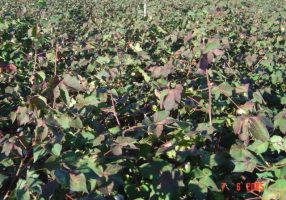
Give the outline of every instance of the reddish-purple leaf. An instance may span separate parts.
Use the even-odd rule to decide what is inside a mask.
[[[184,43],[186,43],[190,40],[192,39],[192,32],[190,31],[184,38]]]
[[[166,109],[164,110],[169,110],[176,109],[181,99],[181,94],[183,90],[183,89],[182,85],[178,84],[174,89],[170,89],[168,92],[167,97],[165,99],[163,103],[164,108]]]
[[[206,71],[209,65],[209,63],[208,54],[203,54],[199,62],[198,63],[198,68],[199,68],[197,72],[200,74],[206,74]]]

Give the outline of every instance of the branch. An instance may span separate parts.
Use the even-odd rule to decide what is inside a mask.
[[[148,16],[147,15],[147,0],[144,0],[144,17]]]
[[[35,48],[34,62],[33,69],[33,75],[35,73],[37,62],[37,56],[38,56],[37,52],[37,48]]]
[[[54,67],[54,76],[58,75],[57,74],[57,67],[58,53],[58,46],[56,43],[55,50],[55,54]]]
[[[20,173],[22,167],[24,163],[25,159],[22,159],[15,175],[11,182],[9,187],[6,193],[5,194],[3,199],[6,200],[7,200],[10,194],[11,190],[12,187],[14,183],[17,179]]]
[[[117,113],[115,107],[114,99],[111,91],[110,93],[112,104],[113,110],[113,114],[116,120],[119,127],[121,127],[120,121],[119,121]]]
[[[201,109],[205,112],[209,112],[208,111],[203,104],[202,104],[198,101],[192,97],[186,97],[188,98],[195,102],[196,103],[200,106],[203,108]]]

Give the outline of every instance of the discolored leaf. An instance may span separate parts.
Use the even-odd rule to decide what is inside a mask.
[[[249,90],[249,84],[243,84],[245,85],[237,86],[235,89],[235,91],[237,94],[244,93],[248,94]]]
[[[114,145],[111,149],[112,153],[117,156],[122,155],[122,146],[120,145]]]
[[[166,77],[172,72],[173,68],[173,60],[171,59],[163,66],[155,66],[150,68],[149,71],[151,71],[151,77],[157,78],[162,77]]]
[[[269,133],[266,127],[259,117],[250,117],[250,123],[249,130],[255,138],[260,140],[264,142],[268,141],[270,137],[269,138]]]
[[[230,154],[234,159],[235,168],[234,168],[233,172],[242,172],[246,171],[251,172],[255,169],[257,162],[255,156],[247,150],[245,149],[244,145],[232,145],[231,149],[230,150]]]
[[[226,82],[225,82],[223,83],[222,83],[218,86],[221,93],[226,94],[224,95],[231,96],[232,95],[233,87],[231,86]]]
[[[4,153],[6,157],[7,156],[8,156],[13,148],[14,144],[10,142],[9,143],[8,141],[4,143],[2,149],[1,153]]]
[[[173,109],[176,109],[181,99],[181,94],[183,90],[183,89],[182,85],[178,84],[179,85],[176,85],[174,89],[169,89],[168,92],[167,96],[164,101],[163,104],[163,105],[165,109],[165,110],[169,111]]]
[[[85,174],[78,174],[78,175],[70,173],[70,190],[76,192],[85,192],[87,193],[86,179],[84,175]]]
[[[116,140],[114,141],[117,143],[121,145],[122,146],[126,146],[130,144],[135,142],[136,140],[134,138],[128,137],[118,136]]]
[[[249,55],[245,58],[246,62],[247,65],[250,66],[253,64],[254,64],[255,60],[256,62],[257,56],[256,54],[252,54],[254,55]]]
[[[41,110],[45,108],[46,108],[47,104],[47,102],[46,98],[40,95],[37,95],[33,96],[30,100],[30,104],[32,108],[38,108],[36,109]]]
[[[63,76],[63,83],[67,86],[73,89],[78,91],[82,91],[84,88],[81,84],[79,80],[75,77],[68,74],[67,74]]]
[[[236,118],[236,119],[233,124],[233,128],[235,133],[239,135],[239,134],[243,133],[246,137],[247,133],[251,133],[255,138],[264,142],[269,140],[269,133],[267,129],[265,124],[263,122],[262,118],[257,116],[243,116]],[[244,138],[245,139],[247,138],[243,137],[240,139]]]
[[[30,120],[29,114],[28,113],[28,109],[25,107],[18,107],[16,113],[17,111],[17,118],[18,122],[20,125],[24,125],[28,123]]]
[[[43,141],[48,135],[48,127],[44,124],[40,126],[38,126],[36,127],[35,132],[35,137],[39,139],[41,141]]]

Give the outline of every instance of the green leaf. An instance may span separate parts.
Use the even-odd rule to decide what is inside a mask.
[[[108,130],[110,133],[115,134],[119,133],[121,130],[119,126],[115,126],[117,127],[109,128]]]
[[[235,145],[237,144],[233,145],[232,146],[230,150],[230,154],[234,159],[235,168],[234,168],[233,172],[245,172],[245,171],[249,172],[253,172],[254,168],[255,169],[257,162],[255,156],[247,150],[246,150],[244,145]]]
[[[139,67],[137,67],[138,71],[141,73],[144,78],[144,80],[148,83],[150,80],[151,79],[149,75],[143,70]]]
[[[91,132],[88,131],[84,131],[80,133],[84,139],[88,140],[92,140],[95,139],[95,135]]]
[[[68,107],[70,104],[70,98],[69,93],[67,89],[64,84],[61,84],[60,87],[60,95],[61,97],[67,105]]]
[[[110,58],[108,56],[102,57],[104,56],[100,56],[96,59],[96,63],[97,62],[102,65],[104,64],[108,64],[110,62]]]
[[[254,160],[246,160],[244,161],[234,161],[235,167],[233,171],[234,172],[253,172],[256,166],[257,162]]]
[[[205,176],[198,181],[203,185],[204,185],[213,191],[217,191],[218,192],[219,190],[214,181],[208,176]]]
[[[42,182],[39,178],[39,176],[35,171],[29,170],[27,171],[26,180],[26,184],[28,189],[29,187],[29,190],[34,192],[41,193],[42,191]]]
[[[0,173],[0,188],[2,188],[3,184],[3,182],[9,177]]]
[[[158,111],[153,115],[154,121],[155,122],[159,122],[165,120],[167,117],[168,119],[168,117],[170,113],[170,111],[164,110],[162,111]]]
[[[212,51],[216,49],[219,49],[220,47],[220,43],[218,42],[208,42],[206,45],[205,51],[208,52]]]
[[[136,140],[134,138],[128,137],[118,136],[116,140],[114,141],[116,142],[122,146],[126,146],[130,144],[135,142]]]
[[[68,187],[69,187],[70,182],[70,178],[68,172],[64,170],[58,169],[56,169],[54,173],[55,176],[58,183],[62,185],[62,186],[67,188]]]
[[[278,179],[278,180],[264,191],[262,198],[262,200],[268,200],[272,199],[277,200],[281,200],[286,199],[286,180],[284,179]]]
[[[53,145],[52,152],[54,155],[59,156],[61,155],[62,145],[61,144],[57,144],[57,143]]]
[[[258,92],[254,92],[253,95],[254,102],[258,102],[258,103],[262,104],[263,100],[263,98],[260,92],[256,91]]]
[[[141,48],[139,43],[136,43],[134,47],[133,44],[130,44],[131,49],[135,51],[137,53],[143,51],[143,49]]]
[[[257,154],[261,154],[267,151],[269,143],[267,142],[269,141],[263,142],[259,140],[256,140],[254,143],[249,146],[248,145],[248,149],[256,153]]]
[[[78,117],[74,119],[69,121],[69,126],[77,129],[81,129],[83,126],[81,119]]]
[[[286,96],[284,95],[280,100],[282,105],[286,105]]]
[[[84,175],[85,174],[81,174],[83,173],[77,175],[75,174],[70,173],[70,190],[74,192],[85,192],[87,193],[86,179]]]
[[[71,120],[69,116],[66,114],[59,114],[59,115],[56,119],[57,122],[59,126],[60,126],[65,129],[70,128],[70,120]]]
[[[40,158],[44,156],[46,152],[45,148],[44,148],[39,145],[37,145],[33,147],[33,153],[34,163]]]
[[[37,139],[38,137],[40,141],[43,141],[48,135],[48,127],[44,124],[41,126],[37,126],[35,130],[35,135]]]
[[[30,200],[29,190],[28,192],[26,185],[26,181],[22,179],[19,179],[17,183],[16,190],[15,188],[16,194],[16,196],[17,200]]]
[[[284,110],[280,112],[275,116],[274,121],[274,128],[280,127],[279,128],[279,129],[284,135],[286,132],[286,110]]]
[[[275,135],[271,137],[270,142],[272,145],[274,149],[278,151],[279,154],[281,150],[284,150],[283,139],[281,136]]]
[[[142,176],[145,178],[152,180],[156,178],[157,178],[158,175],[160,171],[163,167],[168,165],[169,164],[165,161],[160,159],[154,161],[142,164],[139,168],[139,170]]]
[[[94,63],[90,63],[87,67],[87,72],[93,72],[96,66]]]
[[[280,71],[278,71],[272,74],[271,75],[271,80],[273,84],[282,83],[283,81],[283,73]]]
[[[46,79],[46,75],[44,71],[40,71],[36,73],[36,77],[40,79],[42,81],[44,81]]]

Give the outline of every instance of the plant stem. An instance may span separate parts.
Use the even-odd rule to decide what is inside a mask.
[[[148,16],[147,15],[147,0],[144,0],[144,17]]]
[[[24,163],[25,159],[22,159],[18,168],[14,177],[11,182],[9,187],[6,193],[5,194],[3,199],[5,200],[8,199],[9,195],[10,195],[11,189],[14,183],[17,179],[21,170],[22,167]]]
[[[54,67],[54,76],[58,75],[57,74],[57,66],[58,52],[58,46],[56,43],[55,50],[55,54]]]
[[[237,108],[237,109],[241,109],[241,107],[236,104],[232,99],[232,98],[219,88],[218,88],[220,92],[228,98]]]
[[[208,112],[208,109],[204,108],[206,107],[198,101],[192,97],[187,97],[196,103],[201,107],[202,107],[203,111]]]
[[[38,56],[37,52],[37,48],[35,48],[34,62],[33,69],[33,74],[34,74],[36,70],[37,60],[37,56]]]
[[[211,83],[209,79],[208,69],[207,71],[206,69],[206,74],[208,89],[208,90],[209,106],[208,104],[209,108],[208,106],[209,117],[209,123],[212,127],[212,102],[211,87]]]
[[[121,127],[120,121],[119,121],[117,113],[115,107],[114,99],[111,91],[110,93],[112,104],[113,110],[113,114],[116,120],[119,127]]]

